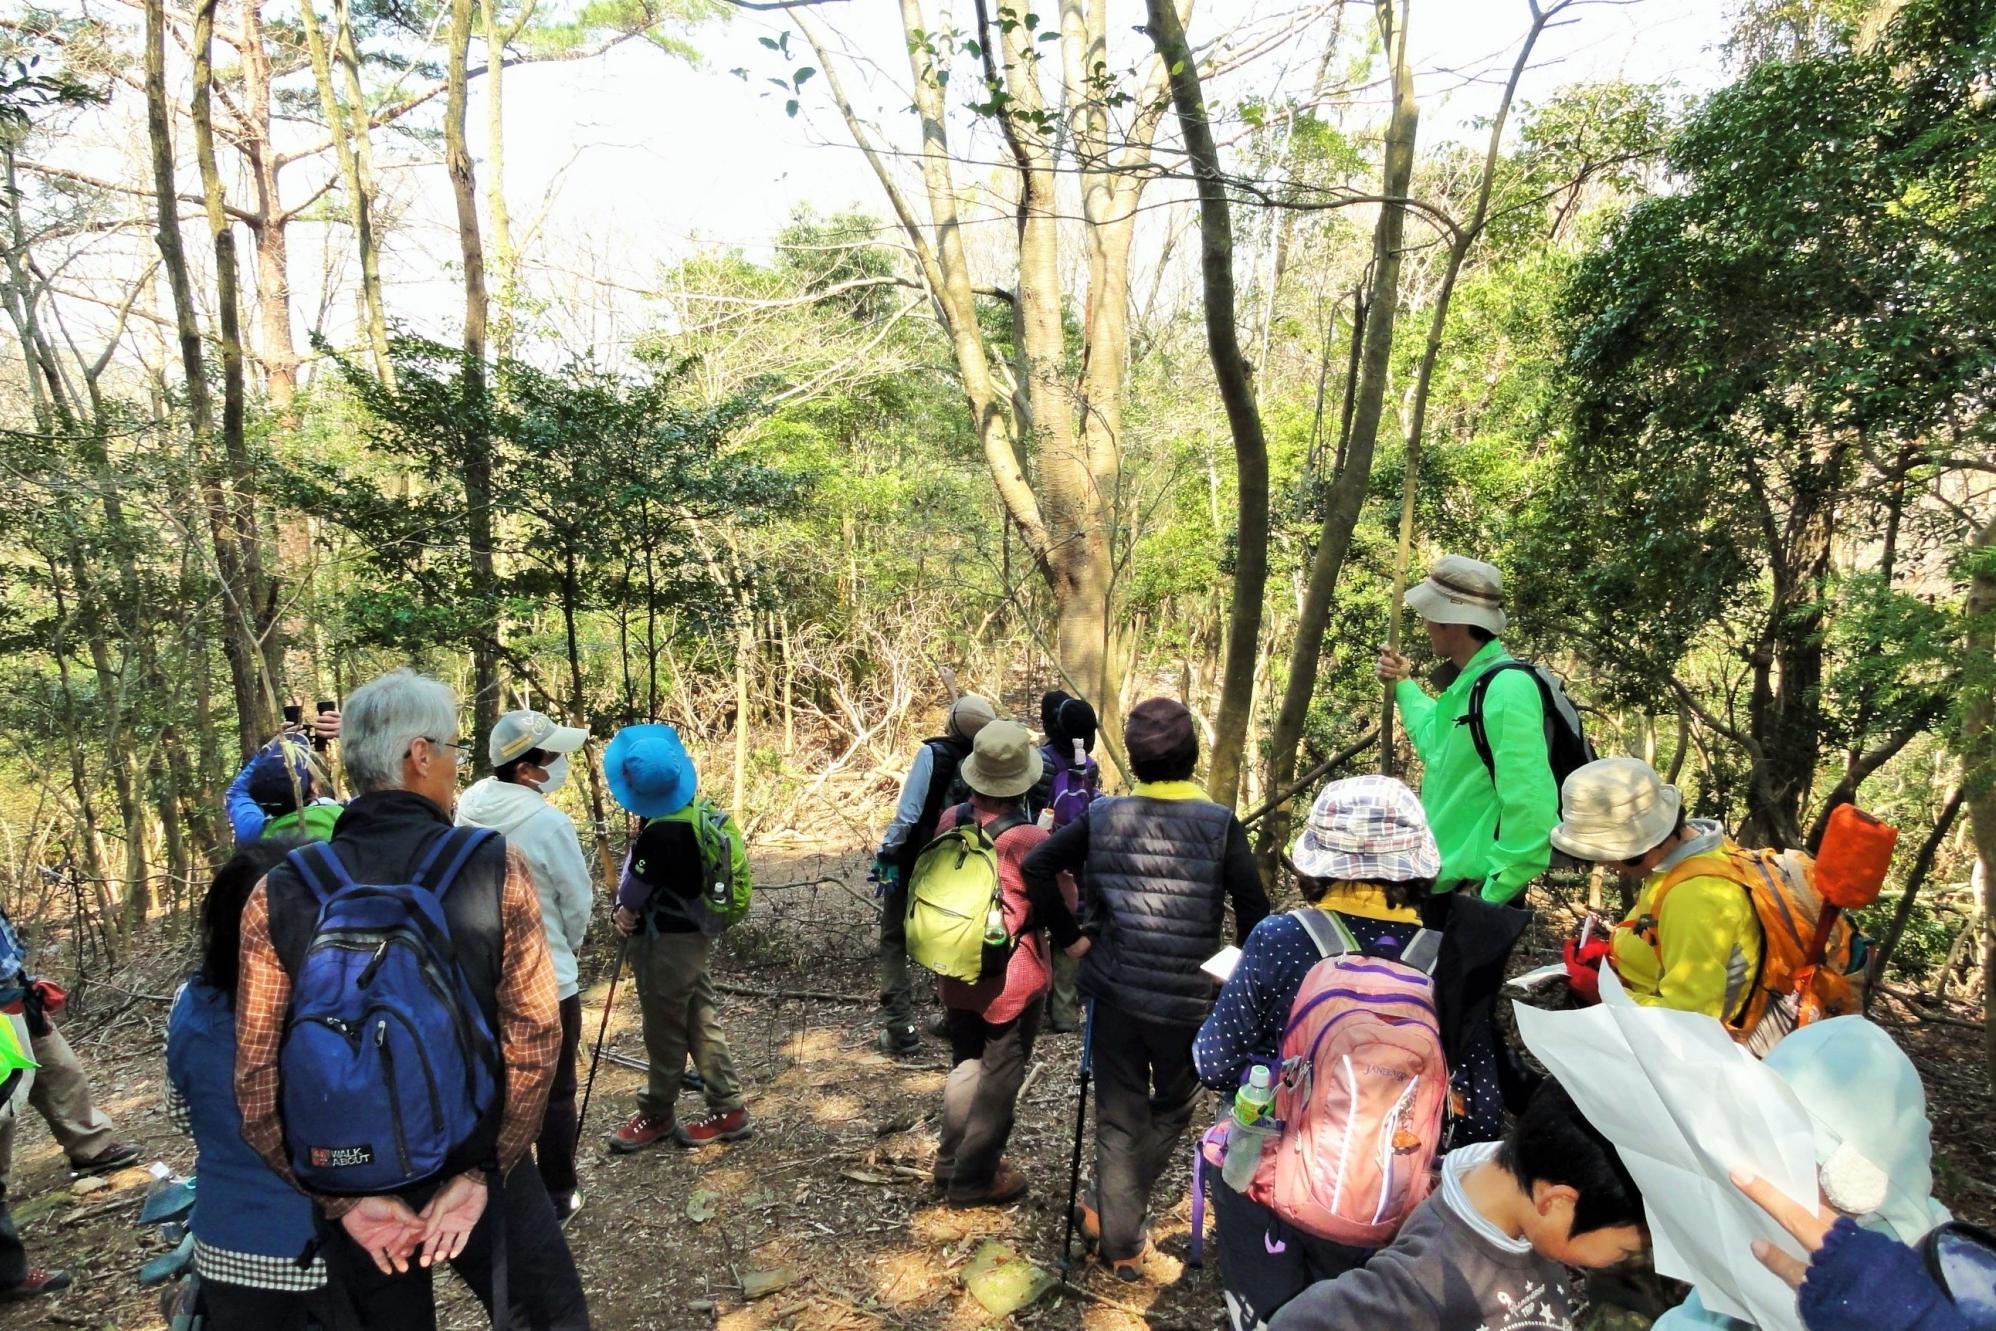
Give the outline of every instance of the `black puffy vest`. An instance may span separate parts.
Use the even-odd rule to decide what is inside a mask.
[[[929,781],[920,815],[909,831],[897,856],[904,884],[907,880],[919,855],[935,837],[942,812],[966,801],[970,795],[960,776],[960,768],[972,751],[972,743],[953,736],[941,736],[924,741],[924,747],[930,748],[932,765]]]
[[[1197,1026],[1214,1004],[1215,986],[1199,967],[1220,949],[1225,902],[1223,871],[1232,813],[1211,801],[1124,796],[1096,801],[1088,811],[1089,847],[1085,870],[1089,887],[1091,920],[1099,926],[1092,949],[1084,959],[1079,982],[1083,991],[1148,1020]]]

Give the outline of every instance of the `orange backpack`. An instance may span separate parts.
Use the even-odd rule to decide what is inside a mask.
[[[1677,884],[1695,877],[1719,877],[1738,883],[1748,894],[1763,935],[1761,961],[1739,1010],[1723,1021],[1734,1038],[1759,1055],[1803,1021],[1859,1011],[1860,995],[1850,976],[1854,930],[1840,913],[1832,924],[1820,964],[1810,967],[1808,955],[1825,903],[1816,883],[1816,862],[1803,852],[1743,848],[1728,840],[1721,851],[1693,856],[1670,870],[1651,899],[1650,919],[1660,921],[1666,897]],[[1644,935],[1663,962],[1657,929],[1653,925]]]

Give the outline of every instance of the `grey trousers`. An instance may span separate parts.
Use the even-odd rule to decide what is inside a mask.
[[[113,1144],[114,1124],[93,1102],[83,1066],[52,1021],[46,1035],[31,1038],[31,1053],[39,1064],[27,1101],[39,1112],[72,1164],[86,1162]],[[17,1114],[0,1121],[0,1191],[9,1177]]]
[[[905,882],[898,882],[886,890],[880,898],[879,942],[878,953],[880,1020],[883,1027],[890,1030],[904,1030],[913,1026],[913,1003],[910,966],[906,950],[906,928],[907,898]]]
[[[743,1107],[744,1095],[728,1043],[718,1023],[716,996],[707,964],[712,940],[697,931],[634,935],[630,954],[640,1002],[649,1068],[648,1086],[638,1094],[638,1110],[655,1119],[672,1120],[689,1051],[705,1085],[706,1102],[711,1111],[726,1112]]]

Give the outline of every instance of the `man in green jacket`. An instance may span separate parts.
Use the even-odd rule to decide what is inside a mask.
[[[1542,697],[1529,670],[1503,670],[1488,683],[1482,714],[1495,770],[1494,778],[1477,751],[1467,722],[1471,690],[1481,675],[1512,658],[1496,636],[1506,628],[1501,573],[1490,564],[1450,554],[1437,562],[1427,579],[1408,591],[1405,605],[1423,618],[1432,650],[1456,668],[1455,678],[1434,698],[1410,678],[1413,662],[1387,647],[1380,650],[1375,673],[1382,684],[1393,688],[1405,730],[1424,766],[1419,795],[1442,856],[1436,891],[1471,890],[1491,902],[1510,903],[1520,898],[1529,882],[1547,868],[1550,857],[1549,832],[1560,819],[1558,784],[1550,767]]]

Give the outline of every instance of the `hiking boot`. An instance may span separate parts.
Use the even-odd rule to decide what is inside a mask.
[[[20,1282],[0,1288],[0,1302],[22,1301],[47,1295],[70,1287],[73,1283],[71,1276],[65,1271],[40,1268],[31,1268]]]
[[[658,1118],[641,1112],[635,1114],[608,1137],[608,1147],[615,1154],[629,1154],[651,1147],[675,1135],[675,1123],[671,1117]]]
[[[1079,1020],[1072,1017],[1052,1017],[1045,1028],[1048,1033],[1055,1035],[1063,1035],[1079,1033],[1080,1028]]]
[[[950,1033],[950,1024],[947,1010],[939,1012],[928,1021],[923,1028],[925,1033],[933,1037],[947,1039]]]
[[[1024,1196],[1028,1189],[1027,1179],[1007,1160],[1001,1159],[991,1181],[982,1187],[960,1191],[953,1183],[946,1190],[946,1203],[953,1208],[965,1208],[1002,1205],[1015,1201]]]
[[[1144,1279],[1143,1265],[1152,1248],[1147,1237],[1143,1249],[1133,1257],[1117,1259],[1108,1259],[1105,1263],[1113,1276],[1119,1281],[1125,1283],[1138,1283]]]
[[[1092,1190],[1083,1190],[1078,1194],[1073,1213],[1073,1219],[1076,1230],[1082,1239],[1087,1251],[1092,1253],[1099,1247],[1101,1231],[1099,1214],[1092,1201]]]
[[[106,1173],[134,1164],[139,1160],[141,1153],[139,1146],[120,1142],[114,1142],[97,1154],[85,1160],[70,1160],[71,1175],[79,1177],[90,1176]]]
[[[745,1108],[737,1108],[726,1111],[711,1111],[689,1122],[680,1125],[673,1131],[678,1143],[685,1147],[700,1147],[722,1142],[730,1142],[750,1137],[754,1130]]]
[[[682,1091],[704,1092],[706,1085],[700,1073],[690,1066],[682,1071],[680,1083]]]
[[[877,1045],[881,1052],[898,1057],[907,1057],[921,1053],[921,1043],[915,1027],[911,1024],[881,1028],[878,1034]]]

